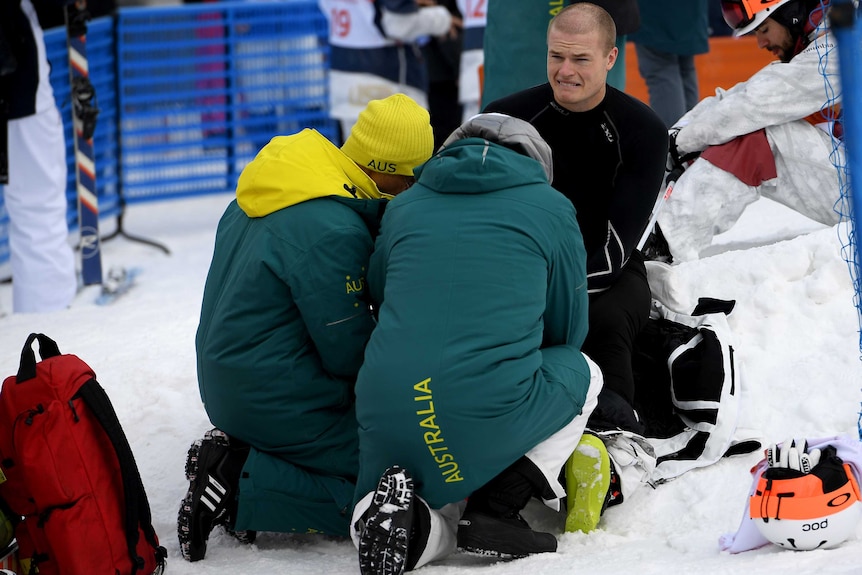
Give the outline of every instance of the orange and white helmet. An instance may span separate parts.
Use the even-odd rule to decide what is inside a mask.
[[[833,452],[806,474],[780,469],[769,468],[759,479],[756,489],[749,501],[749,514],[762,535],[774,544],[788,549],[799,550],[825,549],[839,545],[854,534],[862,513],[862,502],[858,483],[849,465],[836,458]]]
[[[734,31],[734,36],[742,36],[755,30],[769,17],[775,14],[776,10],[785,4],[798,0],[721,0],[722,13],[725,21]]]

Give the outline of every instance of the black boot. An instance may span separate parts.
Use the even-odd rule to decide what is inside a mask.
[[[216,525],[230,526],[236,511],[236,503],[240,474],[249,453],[249,446],[235,439],[231,439],[222,431],[215,429],[207,431],[203,440],[197,441],[189,448],[186,465],[186,475],[189,482],[189,490],[181,504],[178,516],[178,535],[182,557],[190,561],[197,561],[204,558],[209,534]],[[235,535],[242,540],[240,535],[247,537],[253,532],[242,532]]]
[[[546,482],[540,471],[525,456],[516,462],[470,496],[465,510],[458,525],[457,542],[459,548],[469,552],[506,558],[520,558],[531,554],[557,551],[557,540],[552,534],[533,531],[525,520],[521,517],[520,512],[533,496],[539,496],[547,490]]]

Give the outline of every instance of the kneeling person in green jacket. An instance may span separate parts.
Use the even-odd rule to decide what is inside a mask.
[[[500,114],[479,114],[460,126],[435,156],[418,170],[416,184],[388,204],[369,267],[368,285],[379,314],[356,384],[356,407],[359,426],[360,464],[351,534],[358,549],[361,574],[398,575],[446,555],[457,548],[508,558],[557,550],[554,535],[532,531],[519,513],[534,496],[556,510],[565,492],[558,478],[564,465],[577,446],[602,384],[601,370],[580,351],[589,325],[585,250],[573,203],[551,186],[552,152],[530,123]]]
[[[185,466],[190,488],[179,509],[178,533],[182,556],[191,561],[203,559],[209,534],[215,525],[223,525],[245,542],[257,531],[306,532],[347,536],[358,467],[358,442],[353,387],[374,322],[366,297],[365,274],[386,199],[400,193],[412,183],[414,168],[428,159],[434,150],[429,114],[406,95],[398,94],[369,103],[340,150],[314,129],[272,139],[239,176],[236,199],[227,208],[218,225],[212,262],[206,281],[196,343],[199,390],[209,419],[217,427],[191,446]]]

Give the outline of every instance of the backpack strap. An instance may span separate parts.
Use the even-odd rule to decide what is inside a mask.
[[[159,546],[152,523],[151,512],[141,478],[130,446],[113,407],[105,391],[95,379],[89,379],[79,390],[76,395],[83,400],[107,434],[116,452],[120,466],[125,503],[125,527],[128,550],[132,563],[132,573],[134,574],[144,567],[144,559],[137,555],[138,529],[140,525],[148,542],[154,550],[157,564],[156,574],[162,572],[167,554],[166,548]]]
[[[32,345],[36,339],[39,343],[39,353],[42,360],[61,355],[58,346],[54,340],[41,333],[31,333],[28,337],[23,348],[18,372],[16,378],[16,383],[20,383],[36,377],[36,360]]]

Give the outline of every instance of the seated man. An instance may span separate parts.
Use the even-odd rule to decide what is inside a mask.
[[[589,300],[589,331],[582,350],[601,367],[605,384],[589,423],[590,431],[623,430],[641,435],[645,430],[634,410],[635,384],[632,361],[633,344],[650,316],[651,297],[643,257],[637,246],[650,220],[653,207],[660,192],[667,151],[667,127],[647,105],[605,83],[617,57],[615,24],[609,14],[600,7],[584,1],[563,8],[549,24],[547,35],[547,83],[514,94],[488,104],[484,111],[504,113],[529,121],[554,151],[554,186],[574,204],[586,247]],[[602,473],[598,482],[582,475],[570,483],[595,485],[591,492],[570,494],[567,530],[589,531],[597,525],[603,507],[616,504],[639,485],[641,473],[627,474],[627,465],[610,466],[609,453],[595,440],[592,448],[577,453],[595,452],[598,462],[580,458],[582,473],[595,474],[595,469],[613,469],[614,475]],[[633,475],[618,488],[611,489],[611,482]],[[635,444],[628,448],[643,452]]]
[[[830,120],[837,116],[838,91],[832,100],[825,87],[824,76],[837,77],[838,57],[824,19],[825,10],[819,0],[771,0],[757,4],[736,0],[722,2],[725,18],[736,36],[755,33],[758,46],[773,53],[781,61],[769,64],[747,80],[702,101],[683,117],[671,131],[676,145],[670,156],[700,155],[682,175],[658,217],[659,226],[669,246],[670,255],[677,262],[695,259],[711,244],[714,235],[728,230],[738,219],[746,207],[763,195],[821,223],[835,226],[840,215],[832,208],[839,196],[838,172],[832,162],[842,162],[843,148],[833,144]]]
[[[352,388],[374,323],[366,298],[365,273],[385,201],[410,186],[414,168],[429,158],[433,150],[433,135],[428,112],[402,93],[368,103],[341,150],[311,128],[290,136],[275,137],[240,174],[236,200],[228,206],[218,226],[212,263],[207,278],[196,342],[199,388],[209,419],[217,427],[190,448],[185,470],[191,485],[179,511],[178,532],[182,556],[192,562],[204,558],[208,536],[215,525],[223,524],[247,540],[247,531],[309,532],[347,536],[358,465],[358,439]]]
[[[559,479],[560,471],[578,443],[601,386],[601,372],[580,350],[587,330],[587,285],[583,242],[572,204],[548,184],[552,174],[551,150],[529,123],[500,114],[481,114],[464,123],[418,173],[417,184],[389,204],[369,267],[368,285],[380,315],[355,386],[360,448],[360,467],[351,529],[363,574],[396,574],[417,568],[454,550],[456,543],[454,523],[464,499],[470,497],[457,530],[457,546],[473,552],[510,558],[557,550],[553,534],[533,532],[519,514],[533,496],[557,509],[564,491]]]
[[[486,30],[484,36],[484,81],[482,87],[482,103],[486,104],[510,94],[542,83],[546,80],[543,71],[546,54],[544,42],[548,29],[549,22],[567,6],[585,0],[555,0],[547,3],[518,0],[494,0],[487,5]],[[615,63],[606,75],[607,83],[621,91],[625,89],[626,79],[625,51],[627,35],[634,33],[642,25],[638,0],[596,0],[589,3],[599,7],[608,13],[614,23],[616,33],[612,43],[617,49]]]

